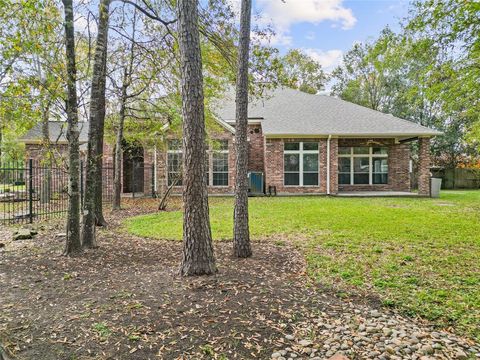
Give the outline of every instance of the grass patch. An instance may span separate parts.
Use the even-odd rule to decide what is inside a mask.
[[[0,193],[14,192],[19,191],[24,191],[26,190],[26,186],[24,185],[6,184],[0,184]]]
[[[454,191],[442,193],[441,199],[390,198],[363,199],[356,198],[296,197],[250,198],[250,223],[252,239],[261,240],[270,239],[279,246],[287,240],[293,242],[301,248],[307,260],[309,276],[320,282],[371,289],[379,295],[387,306],[397,306],[412,315],[419,315],[443,326],[454,326],[458,330],[480,340],[480,209],[480,191]],[[142,216],[126,220],[126,226],[129,232],[140,236],[161,239],[180,240],[182,236],[182,212],[178,210]],[[210,198],[212,234],[215,240],[227,240],[232,238],[232,226],[233,198]]]
[[[101,341],[106,341],[108,338],[112,333],[111,329],[104,323],[103,322],[101,323],[94,323],[92,326],[93,331],[94,331]]]

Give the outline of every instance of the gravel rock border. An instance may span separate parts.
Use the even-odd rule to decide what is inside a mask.
[[[284,345],[273,352],[270,358],[279,360],[294,359],[339,359],[343,358],[352,359],[378,359],[382,360],[407,359],[418,360],[455,359],[459,360],[480,358],[480,345],[445,331],[437,331],[431,327],[417,322],[413,319],[404,317],[387,310],[373,310],[367,306],[345,302],[328,312],[321,312],[316,319],[310,319],[294,325],[294,331],[278,341]]]

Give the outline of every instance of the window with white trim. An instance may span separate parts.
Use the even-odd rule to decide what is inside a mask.
[[[211,178],[211,184],[208,180],[207,184],[214,186],[228,186],[228,182],[229,168],[228,159],[229,155],[228,150],[228,140],[217,140],[212,146],[210,151],[208,155],[210,160],[207,162],[212,164],[211,168],[208,168],[212,175],[208,177],[209,181]]]
[[[207,185],[212,186],[228,186],[229,164],[228,140],[215,140],[209,147],[207,144],[206,157],[205,156],[206,181]],[[182,179],[181,175],[182,165],[182,145],[180,140],[168,140],[167,159],[167,182],[170,187],[174,181],[177,186],[182,186]]]
[[[286,142],[284,145],[284,185],[289,186],[318,186],[319,182],[319,176],[318,172],[319,166],[319,146],[318,142]]]
[[[182,186],[182,144],[180,140],[168,140],[167,159],[167,182],[170,187],[174,182],[176,186]]]
[[[338,181],[339,185],[355,185],[362,184],[367,185],[388,184],[388,147],[339,147],[338,152]]]

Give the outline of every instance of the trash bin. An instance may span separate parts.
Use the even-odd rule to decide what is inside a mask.
[[[442,181],[442,179],[440,178],[431,178],[431,197],[434,198],[439,198],[440,196],[440,192]]]

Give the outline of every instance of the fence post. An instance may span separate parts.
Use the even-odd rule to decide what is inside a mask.
[[[29,221],[31,225],[33,222],[33,159],[29,159]]]
[[[83,160],[80,160],[80,197],[81,209],[83,209],[84,201],[84,165]]]

